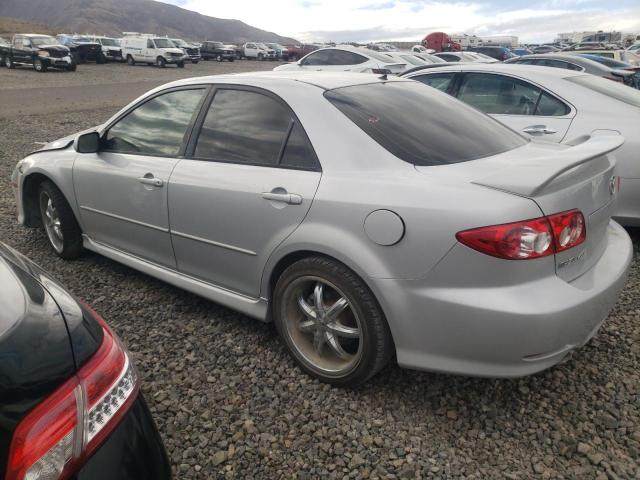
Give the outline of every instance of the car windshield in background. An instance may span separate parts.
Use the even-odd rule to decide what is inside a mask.
[[[391,153],[403,160],[416,165],[425,166],[458,163],[493,155],[517,148],[527,143],[525,138],[487,116],[447,95],[413,82],[389,82],[345,87],[327,91],[324,95],[335,106],[374,140]]]
[[[178,47],[187,47],[188,45],[186,42],[180,39],[172,39],[172,42]]]
[[[32,46],[51,45],[56,45],[59,43],[55,38],[48,36],[38,36],[36,37],[32,37],[30,38]]]
[[[209,42],[213,48],[224,48],[224,44],[220,42]]]
[[[578,56],[586,58],[595,61],[611,68],[622,68],[622,69],[631,67],[630,64],[612,59],[598,55],[592,54],[579,54]]]
[[[104,38],[106,39],[101,39],[101,44],[105,46],[118,46],[118,44],[115,39],[108,39]]]
[[[88,37],[75,37],[73,40],[73,41],[83,43],[94,43],[96,42],[92,39]]]
[[[602,94],[634,106],[640,107],[640,90],[627,86],[623,84],[599,77],[590,75],[581,75],[566,78],[567,80],[585,87]]]
[[[175,45],[168,39],[161,38],[157,38],[153,40],[156,46],[156,48],[175,48]]]

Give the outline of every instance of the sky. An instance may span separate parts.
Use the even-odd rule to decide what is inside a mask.
[[[553,41],[557,33],[590,30],[615,30],[640,34],[640,0],[616,0],[612,1],[592,0],[493,0],[484,2],[470,1],[396,0],[235,0],[228,1],[194,0],[161,0],[196,12],[220,18],[238,19],[256,27],[307,42],[316,41],[320,42],[333,41],[338,42],[355,41],[360,42],[394,40],[408,41],[422,39],[428,32],[437,31],[483,35],[516,35],[523,44]]]

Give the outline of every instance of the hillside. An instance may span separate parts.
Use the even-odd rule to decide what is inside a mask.
[[[45,23],[58,33],[91,33],[118,36],[124,31],[134,31],[185,38],[193,41],[218,40],[226,42],[241,43],[248,41],[261,41],[285,43],[297,43],[294,39],[284,37],[251,26],[238,20],[222,19],[207,16],[171,5],[151,0],[0,0],[0,16],[12,17],[30,22]]]
[[[23,33],[33,32],[45,34],[54,35],[57,33],[57,29],[43,24],[35,23],[13,18],[0,16],[0,37],[4,37],[6,39],[10,39],[13,34],[22,32]]]

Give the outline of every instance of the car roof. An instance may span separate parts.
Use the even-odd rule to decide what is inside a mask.
[[[473,71],[497,73],[509,73],[515,75],[528,76],[534,73],[538,76],[544,76],[550,78],[565,78],[575,76],[586,75],[582,72],[558,68],[530,65],[495,63],[477,63],[458,63],[440,67],[432,68],[428,70],[429,72],[446,71]]]
[[[240,84],[250,86],[263,86],[267,83],[274,86],[284,86],[293,82],[299,82],[314,86],[324,90],[329,90],[343,87],[376,83],[409,81],[406,79],[393,76],[384,77],[376,74],[372,74],[349,72],[328,72],[306,71],[301,72],[289,71],[266,71],[262,72],[251,72],[198,77],[179,80],[163,87],[208,83],[215,83]]]

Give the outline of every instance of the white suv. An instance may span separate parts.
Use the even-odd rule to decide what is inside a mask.
[[[275,60],[277,56],[275,50],[271,49],[265,45],[261,43],[255,42],[249,42],[244,44],[243,48],[244,50],[244,56],[248,59],[264,60],[268,59],[271,60]]]
[[[182,49],[176,47],[170,39],[162,37],[158,37],[150,35],[126,35],[121,39],[122,54],[129,65],[135,65],[135,63],[146,63],[150,65],[154,64],[158,67],[163,68],[168,64],[174,64],[178,67],[183,68],[188,57]]]

